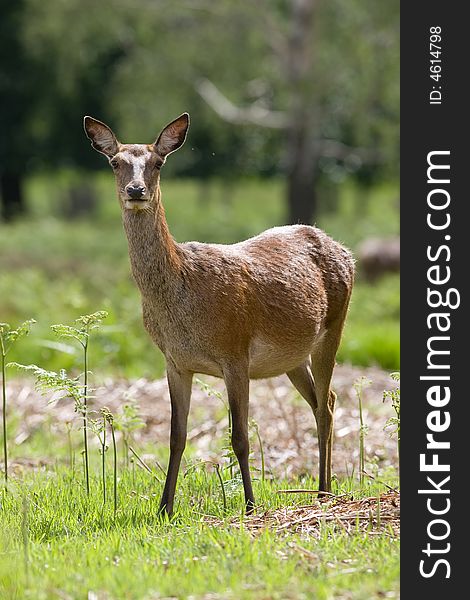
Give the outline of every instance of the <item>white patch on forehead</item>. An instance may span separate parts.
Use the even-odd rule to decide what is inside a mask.
[[[119,157],[131,166],[133,170],[132,180],[144,180],[144,172],[146,164],[151,155],[151,153],[145,145],[134,145],[119,152]]]

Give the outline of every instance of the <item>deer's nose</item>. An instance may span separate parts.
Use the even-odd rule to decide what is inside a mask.
[[[132,200],[133,199],[139,199],[143,197],[146,191],[146,190],[145,186],[138,184],[129,184],[126,188],[126,192]]]

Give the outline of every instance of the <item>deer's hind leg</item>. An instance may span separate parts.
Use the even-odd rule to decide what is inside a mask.
[[[291,382],[300,394],[308,403],[311,407],[314,414],[317,409],[317,399],[313,376],[312,375],[310,365],[310,360],[304,364],[286,373]]]
[[[319,481],[319,490],[331,492],[331,471],[333,432],[333,420],[336,398],[336,394],[330,387],[337,352],[340,342],[344,318],[332,322],[324,334],[315,346],[311,355],[312,363],[312,371],[315,384],[317,407],[314,413],[317,425],[320,458]]]

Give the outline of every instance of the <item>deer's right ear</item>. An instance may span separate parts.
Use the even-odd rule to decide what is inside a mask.
[[[106,125],[100,121],[88,116],[84,116],[84,127],[87,137],[91,140],[91,144],[94,149],[110,158],[116,154],[119,150],[119,144],[112,130]]]

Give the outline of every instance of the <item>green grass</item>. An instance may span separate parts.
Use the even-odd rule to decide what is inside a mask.
[[[143,470],[121,472],[119,480],[119,509],[114,518],[111,498],[104,509],[98,477],[92,477],[92,495],[88,498],[81,481],[72,478],[70,470],[62,465],[35,473],[27,473],[0,496],[0,597],[5,600],[24,599],[89,598],[90,591],[107,600],[202,597],[214,592],[216,598],[315,598],[319,600],[342,596],[353,599],[366,599],[398,596],[399,542],[391,533],[365,532],[353,529],[349,534],[329,522],[321,523],[316,536],[303,537],[289,532],[280,533],[267,529],[255,535],[243,527],[236,531],[229,523],[230,518],[241,516],[242,495],[240,484],[228,495],[228,511],[224,515],[220,486],[214,473],[203,466],[187,469],[185,475],[180,477],[175,517],[172,522],[161,521],[157,515],[158,499],[162,486]],[[279,495],[274,492],[288,484],[255,481],[256,496],[261,510],[312,503],[308,495]],[[288,482],[293,487],[315,487],[314,481]],[[222,519],[221,524],[213,525],[204,521],[204,514]],[[386,490],[375,483],[366,492],[373,495]],[[336,491],[350,490],[353,482],[345,481]],[[112,478],[109,472],[108,490],[112,489]],[[365,493],[355,490],[355,497],[361,497]]]
[[[399,276],[395,274],[384,277],[375,284],[368,284],[360,281],[356,283],[352,295],[350,309],[343,338],[338,355],[338,360],[351,362],[355,364],[364,366],[375,363],[386,369],[393,370],[399,368],[400,362],[399,320],[400,314],[400,297]]]
[[[0,225],[0,320],[15,323],[31,318],[38,320],[33,333],[12,352],[10,360],[37,363],[50,369],[73,368],[78,360],[73,354],[64,355],[51,334],[50,325],[58,322],[71,323],[77,316],[103,309],[110,313],[91,351],[91,364],[100,364],[100,369],[118,376],[135,377],[156,377],[162,375],[164,367],[162,355],[151,344],[141,322],[139,294],[130,276],[126,240],[120,221],[120,215],[111,174],[100,174],[91,180],[100,195],[96,215],[86,220],[68,221],[57,217],[71,180],[76,176],[64,172],[58,176],[39,176],[29,180],[28,193],[32,216],[12,225]],[[283,222],[283,183],[277,180],[236,182],[232,188],[216,181],[204,186],[193,181],[164,181],[162,186],[168,221],[176,239],[221,242],[238,241]],[[397,276],[391,276],[372,284],[357,280],[339,359],[361,365],[377,364],[392,370],[399,369],[399,289]],[[384,185],[373,190],[366,200],[351,184],[340,187],[336,212],[321,211],[318,222],[327,232],[353,249],[367,235],[389,235],[398,233],[397,191],[393,185]]]

